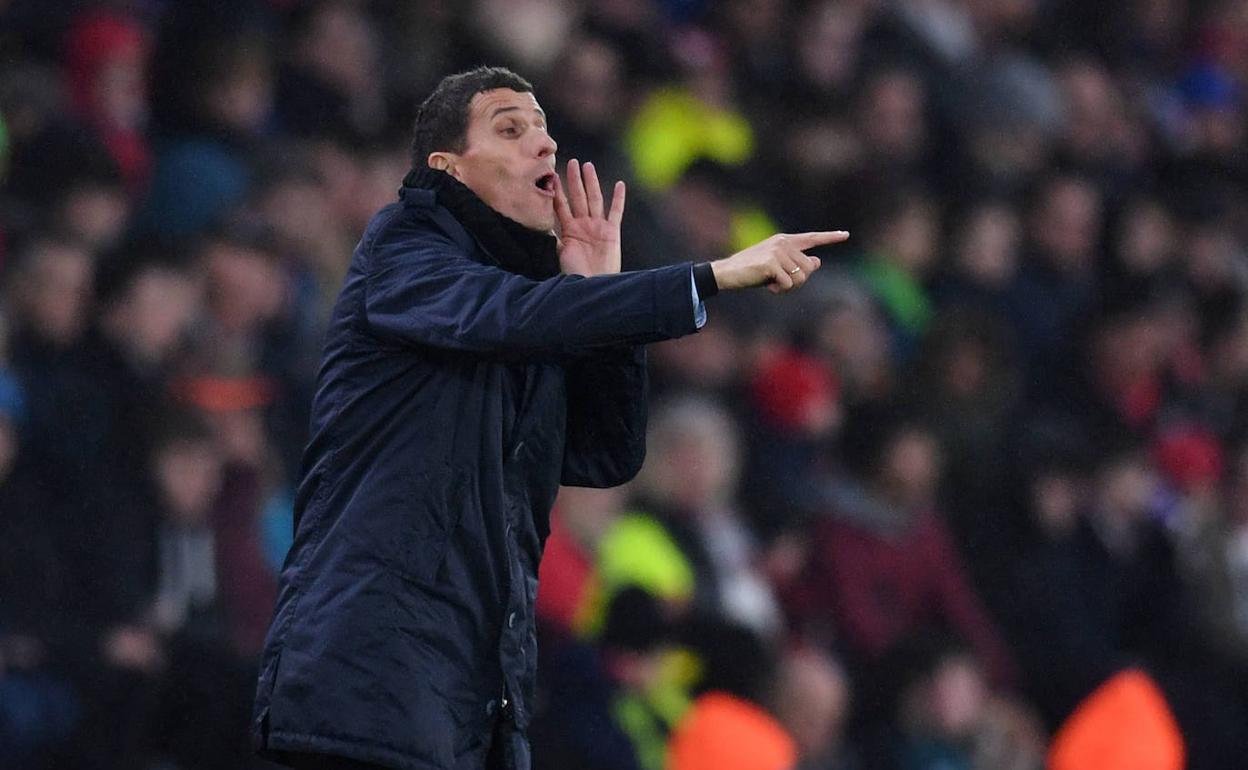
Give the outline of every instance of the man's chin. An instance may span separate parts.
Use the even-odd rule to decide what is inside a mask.
[[[544,213],[533,214],[523,218],[517,218],[517,222],[529,229],[545,233],[553,233],[556,225],[556,219],[552,209],[548,216]]]

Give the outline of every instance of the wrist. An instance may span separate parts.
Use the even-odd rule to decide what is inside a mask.
[[[710,269],[711,274],[715,281],[717,291],[732,288],[729,282],[729,272],[731,267],[725,264],[726,259],[719,259],[707,263]]]

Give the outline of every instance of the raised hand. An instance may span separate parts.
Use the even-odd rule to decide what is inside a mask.
[[[592,163],[579,164],[575,158],[567,163],[566,187],[556,178],[555,208],[560,230],[559,256],[562,273],[588,276],[619,272],[621,267],[620,228],[625,204],[625,185],[622,180],[615,184],[609,211],[604,215],[604,201],[598,178]]]
[[[794,234],[777,234],[731,256],[711,263],[718,287],[723,291],[766,285],[775,294],[785,293],[803,285],[807,279],[822,264],[819,258],[805,254],[804,250],[824,245],[842,242],[850,238],[847,231],[831,231]]]

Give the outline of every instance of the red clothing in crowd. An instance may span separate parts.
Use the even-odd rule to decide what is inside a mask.
[[[539,586],[535,609],[538,617],[565,631],[571,631],[584,598],[593,569],[592,554],[587,553],[571,536],[563,525],[557,509],[551,514],[551,531],[546,543],[542,560],[539,569]]]
[[[226,469],[221,494],[213,512],[213,526],[216,549],[219,598],[225,610],[231,636],[237,651],[245,656],[257,655],[262,648],[277,595],[276,578],[264,557],[258,529],[259,508],[262,504],[261,480],[258,471],[235,463]]]
[[[820,620],[823,613],[832,612],[831,622],[852,650],[876,662],[896,644],[926,627],[944,625],[972,646],[997,683],[1013,682],[1015,670],[1007,648],[967,580],[959,554],[943,521],[934,511],[918,514],[905,529],[886,533],[832,517],[824,521],[814,531],[811,557],[805,576],[790,595],[788,605],[799,624]]]
[[[142,26],[128,15],[101,9],[80,15],[69,30],[65,43],[65,60],[66,78],[73,106],[78,115],[96,130],[122,174],[128,191],[137,197],[142,193],[150,172],[151,159],[140,111],[145,110],[148,45]],[[101,95],[111,90],[115,93],[122,88],[133,91],[129,107],[120,108],[135,114],[114,114]]]

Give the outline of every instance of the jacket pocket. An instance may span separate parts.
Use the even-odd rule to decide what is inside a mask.
[[[402,577],[424,584],[437,583],[440,569],[445,561],[447,552],[462,515],[462,508],[466,503],[464,492],[466,487],[462,474],[453,472],[448,466],[413,474],[410,490],[412,504],[402,530],[397,567]]]

